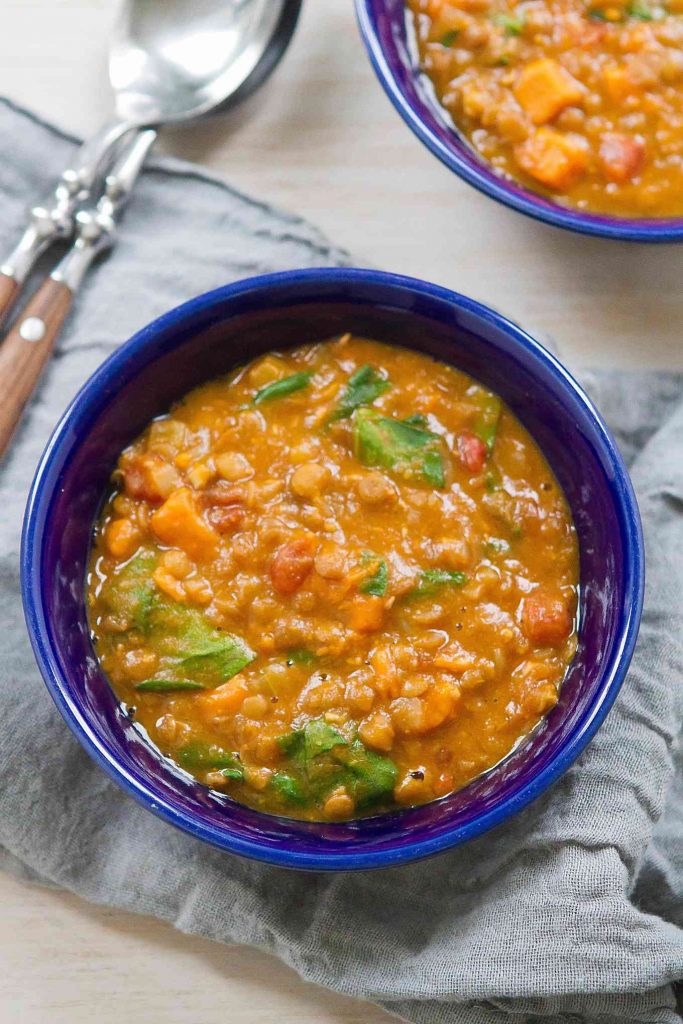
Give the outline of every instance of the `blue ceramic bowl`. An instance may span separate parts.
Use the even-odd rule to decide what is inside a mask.
[[[683,240],[683,218],[665,218],[633,219],[586,213],[565,207],[503,178],[492,169],[457,132],[448,114],[437,100],[429,79],[421,73],[404,0],[355,0],[360,29],[375,72],[394,106],[421,141],[454,172],[481,191],[504,204],[549,224],[587,234],[623,240],[647,242],[671,242]]]
[[[640,618],[643,582],[643,554],[638,512],[628,475],[614,442],[586,395],[552,355],[515,325],[473,300],[429,284],[378,272],[322,268],[277,274],[229,285],[188,302],[147,326],[110,357],[82,388],[56,428],[39,465],[29,499],[24,531],[21,569],[26,618],[36,658],[51,695],[72,731],[98,764],[145,807],[193,835],[227,851],[289,867],[330,870],[388,866],[433,854],[471,838],[502,822],[534,799],[565,771],[594,734],[617,695],[632,654]],[[469,373],[500,393],[543,448],[570,502],[581,543],[580,643],[557,705],[529,740],[498,766],[456,794],[418,808],[342,824],[304,823],[258,813],[204,787],[166,761],[127,718],[99,666],[89,636],[84,586],[92,529],[120,451],[155,417],[197,384],[273,348],[320,340],[347,330],[428,353]]]

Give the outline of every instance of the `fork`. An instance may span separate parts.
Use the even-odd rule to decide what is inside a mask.
[[[75,232],[75,239],[71,247],[30,300],[0,346],[0,377],[5,395],[0,410],[0,459],[5,454],[23,410],[39,379],[77,292],[94,261],[115,244],[117,223],[158,133],[152,129],[136,131],[122,146],[104,180],[104,187],[99,199],[84,202],[81,197],[76,203],[66,187],[58,194],[64,183],[64,175],[57,189],[55,210],[45,211],[45,221],[33,211],[31,224],[13,255],[13,263],[0,268],[0,316],[15,300],[27,273],[38,254],[54,241]],[[88,190],[82,179],[77,192],[81,196]]]

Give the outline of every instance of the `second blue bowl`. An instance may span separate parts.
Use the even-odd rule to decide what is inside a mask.
[[[419,60],[412,41],[405,0],[355,0],[360,29],[375,72],[394,106],[421,141],[448,167],[467,182],[486,194],[510,207],[546,223],[586,234],[631,241],[652,242],[677,242],[683,240],[683,218],[627,218],[593,214],[562,206],[497,174],[455,129],[447,113],[437,100],[429,79],[420,71]]]
[[[54,701],[78,740],[111,778],[149,810],[185,831],[226,851],[289,867],[332,870],[389,866],[433,854],[471,838],[504,821],[544,791],[567,769],[596,731],[616,697],[631,658],[639,623],[643,586],[643,555],[638,512],[626,469],[611,436],[586,395],[566,371],[544,348],[504,317],[463,296],[423,282],[367,270],[320,269],[271,275],[230,285],[194,299],[150,324],[112,355],[86,383],[58,425],[41,460],[30,495],[24,530],[21,571],[26,618],[37,662]],[[581,557],[580,635],[578,649],[556,705],[541,725],[512,755],[461,791],[427,805],[377,817],[336,824],[301,822],[260,813],[206,788],[176,768],[151,745],[124,712],[100,668],[91,643],[85,599],[85,583],[93,525],[121,450],[161,413],[194,386],[271,349],[321,340],[348,331],[422,351],[468,372],[499,393],[540,444],[566,493],[578,532]]]

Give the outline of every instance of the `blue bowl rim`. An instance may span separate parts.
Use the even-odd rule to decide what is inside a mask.
[[[387,867],[430,856],[474,838],[504,822],[546,791],[571,765],[593,737],[612,706],[629,667],[638,634],[644,594],[644,549],[639,511],[630,478],[613,436],[585,391],[556,358],[515,323],[481,303],[443,287],[406,276],[357,268],[311,268],[260,275],[215,289],[182,304],[148,324],[110,355],[82,386],[58,422],[38,464],[28,498],[22,534],[20,568],[23,607],[32,649],[49,693],[73,734],[97,764],[124,790],[148,810],[178,828],[225,851],[282,867],[313,870],[352,870]],[[354,852],[350,841],[348,854],[302,853],[295,850],[277,849],[235,836],[227,837],[210,826],[198,825],[189,814],[179,810],[138,776],[122,768],[72,701],[70,681],[61,673],[46,625],[41,567],[43,544],[52,496],[52,468],[69,445],[73,417],[87,420],[116,380],[121,367],[165,329],[178,325],[186,318],[252,293],[309,284],[340,287],[356,284],[374,287],[392,287],[442,302],[493,323],[537,359],[543,361],[557,383],[570,389],[586,410],[604,444],[613,474],[608,484],[622,523],[626,587],[619,623],[619,643],[586,714],[576,726],[569,742],[541,772],[488,812],[452,830],[399,848]]]
[[[425,123],[398,83],[380,41],[374,8],[379,0],[355,0],[357,20],[371,63],[380,82],[393,105],[403,119],[427,148],[451,170],[481,192],[503,204],[549,225],[588,235],[626,241],[661,243],[683,241],[683,218],[625,218],[587,213],[558,205],[498,175],[483,161],[476,170],[458,153],[458,147],[464,150],[468,145],[453,131],[454,146],[448,146]]]

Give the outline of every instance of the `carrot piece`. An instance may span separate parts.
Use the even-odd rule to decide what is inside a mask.
[[[577,103],[584,97],[585,88],[553,58],[543,58],[531,62],[522,69],[514,91],[516,99],[535,124],[543,124],[552,120],[565,108]]]
[[[605,176],[612,181],[619,183],[623,183],[635,177],[643,165],[645,154],[645,146],[643,141],[635,137],[619,133],[606,133],[601,136],[599,151],[599,160],[601,168]]]
[[[526,637],[534,643],[545,646],[558,646],[568,638],[572,629],[572,619],[565,600],[559,595],[538,590],[533,592],[524,599],[522,614],[522,629]]]
[[[156,536],[164,543],[181,549],[193,559],[201,561],[210,558],[215,552],[219,536],[204,519],[198,509],[192,491],[184,486],[175,491],[154,514],[151,519],[151,527]]]

